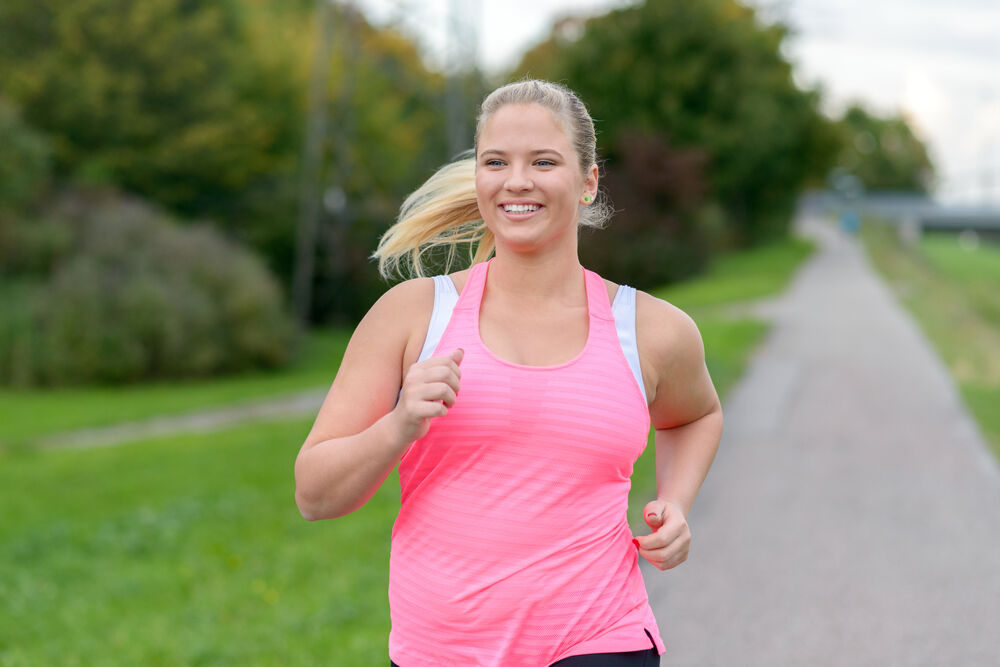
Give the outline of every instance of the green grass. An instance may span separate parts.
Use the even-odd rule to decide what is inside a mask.
[[[901,301],[913,314],[951,371],[966,402],[995,453],[1000,456],[1000,354],[1000,246],[983,244],[975,248],[962,247],[955,236],[926,235],[916,248],[903,247],[888,227],[876,224],[866,224],[863,234],[869,253],[878,269],[883,273]]]
[[[256,424],[210,434],[149,440],[118,447],[77,450],[15,450],[0,457],[0,666],[41,665],[386,665],[388,556],[391,528],[399,503],[398,477],[394,475],[361,511],[334,521],[306,523],[294,507],[292,465],[310,425],[307,419]],[[768,327],[761,322],[731,317],[718,294],[732,291],[733,278],[724,261],[697,286],[688,285],[684,307],[695,316],[704,337],[710,370],[723,396],[737,378]],[[325,333],[309,357],[318,368],[299,368],[286,379],[271,379],[282,390],[330,382],[345,336]],[[172,386],[159,390],[176,397],[175,409],[265,393],[266,379],[241,380],[225,390],[204,385],[202,398],[194,401]],[[651,497],[655,483],[652,446],[636,465],[632,503],[636,515]],[[164,403],[156,388],[135,388],[117,398],[134,401],[129,417],[155,413]],[[40,415],[61,405],[41,393],[22,405]],[[4,405],[5,415],[26,430],[31,419]],[[77,399],[99,407],[101,393],[78,392]],[[772,270],[779,263],[732,259]],[[783,285],[794,266],[782,265],[783,280],[770,283]],[[758,289],[747,299],[767,296]]]
[[[697,312],[710,307],[765,298],[779,293],[802,262],[811,254],[813,247],[808,241],[797,239],[789,239],[750,250],[719,256],[703,276],[658,290],[654,294],[689,312]]]
[[[115,387],[86,387],[52,390],[0,390],[0,445],[29,441],[43,435],[67,430],[101,426],[164,415],[174,415],[257,398],[264,398],[314,388],[327,387],[332,381],[351,333],[344,329],[315,330],[307,337],[299,358],[289,367],[275,371],[250,373],[226,378]]]
[[[299,421],[257,425],[204,436],[186,436],[98,450],[62,451],[7,457],[0,471],[0,665],[386,665],[385,641],[388,631],[386,591],[390,529],[399,502],[397,477],[393,476],[363,511],[336,521],[311,524],[300,518],[293,500],[292,463],[310,423]]]

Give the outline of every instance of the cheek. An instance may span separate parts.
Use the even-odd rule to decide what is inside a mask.
[[[497,189],[496,178],[488,173],[481,173],[477,172],[474,185],[476,193],[477,201],[481,203],[487,202],[495,193]]]

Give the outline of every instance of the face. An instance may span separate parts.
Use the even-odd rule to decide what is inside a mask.
[[[581,174],[578,157],[564,128],[547,109],[537,105],[506,105],[486,120],[477,144],[476,187],[479,209],[488,228],[494,233],[498,245],[521,251],[528,251],[559,243],[571,244],[575,248],[578,211],[585,195],[595,196],[597,185],[597,168],[594,164],[586,175]]]

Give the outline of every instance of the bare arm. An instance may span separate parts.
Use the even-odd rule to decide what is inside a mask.
[[[702,340],[695,324],[685,313],[667,303],[641,293],[637,305],[637,332],[643,365],[652,388],[650,410],[656,453],[657,499],[648,503],[643,515],[655,533],[639,538],[641,553],[661,570],[674,567],[686,559],[690,542],[687,516],[714,459],[722,433],[722,414],[719,400],[706,368]]]
[[[385,480],[411,443],[426,433],[431,417],[443,415],[456,399],[461,354],[431,359],[404,369],[409,360],[415,359],[422,343],[433,300],[433,285],[425,279],[400,284],[389,291],[375,304],[356,329],[346,351],[336,378],[295,461],[296,502],[302,515],[310,520],[338,517],[354,511],[370,499]]]

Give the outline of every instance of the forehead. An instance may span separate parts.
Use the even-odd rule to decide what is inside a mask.
[[[479,150],[498,149],[503,145],[513,148],[523,146],[530,149],[553,148],[562,151],[573,148],[565,128],[547,108],[534,104],[510,104],[502,107],[495,112],[485,121],[478,146]]]

